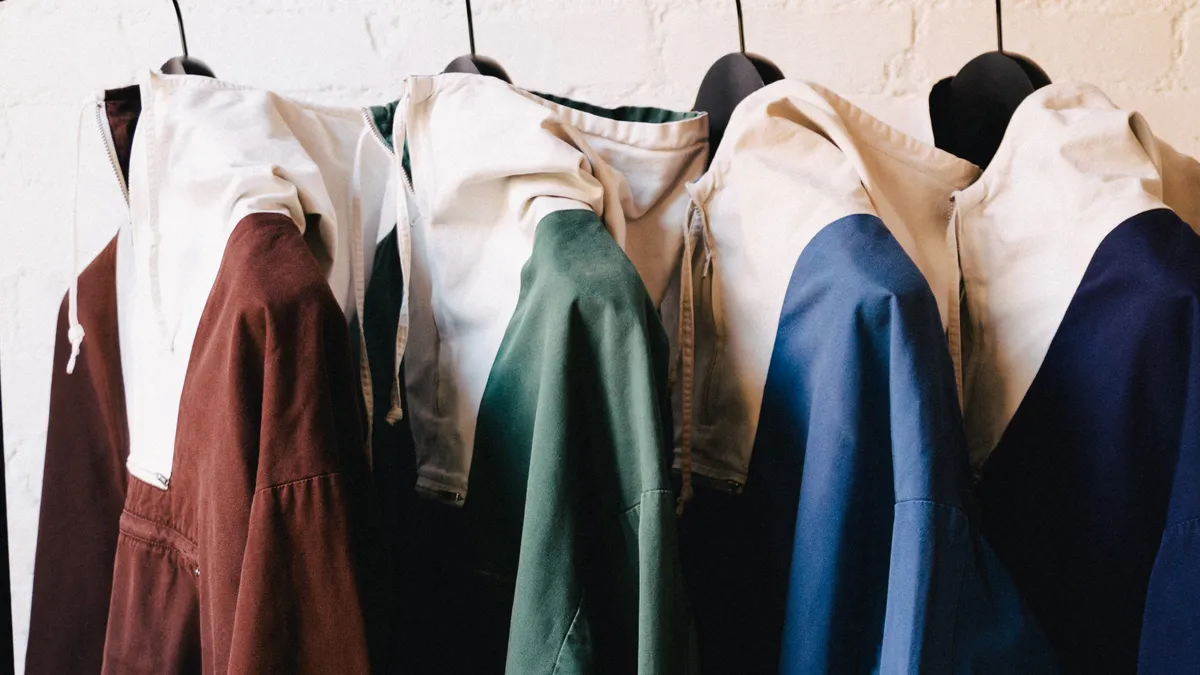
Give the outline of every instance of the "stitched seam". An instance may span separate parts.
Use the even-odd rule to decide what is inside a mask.
[[[671,499],[675,499],[675,494],[673,491],[664,489],[656,489],[642,492],[637,502],[629,506],[621,512],[623,515],[627,515],[632,511],[640,507],[645,499],[649,496],[657,494],[662,494],[669,495]]]
[[[951,615],[951,654],[957,653],[954,648],[958,638],[958,627],[959,611],[967,578],[967,563],[960,563],[958,587]],[[894,506],[899,506],[907,504],[926,504],[951,510],[961,515],[969,522],[969,518],[962,508],[932,500],[916,498],[896,501]]]
[[[263,492],[291,486],[299,484],[342,475],[342,472],[329,472],[304,478],[293,480],[256,489],[253,495],[257,495]]]
[[[898,506],[906,504],[923,503],[951,509],[957,512],[965,514],[965,511],[960,507],[928,499],[915,498],[896,501],[894,506]]]
[[[143,522],[149,525],[167,530],[185,541],[195,547],[196,543],[193,539],[185,535],[173,526],[155,521],[128,510],[124,510],[124,514]]]
[[[953,668],[953,655],[958,653],[957,649],[959,609],[961,604],[967,579],[967,569],[968,563],[964,560],[960,565],[960,576],[958,586],[958,593],[956,593],[954,605],[951,616],[951,665]],[[968,545],[971,544],[968,534]]]
[[[584,596],[582,594],[580,599],[570,625],[560,645],[551,674],[553,675],[559,671],[560,663],[566,648],[567,643],[569,640],[581,615]]]
[[[1164,534],[1175,529],[1180,529],[1186,526],[1192,525],[1200,522],[1200,517],[1196,517],[1169,525],[1164,530]]]
[[[134,535],[123,529],[119,529],[119,533],[123,536],[152,548],[158,549],[179,555],[185,562],[195,565],[195,563],[190,556],[178,548],[167,544],[150,540]]]
[[[252,87],[222,80],[175,77],[170,76],[164,77],[160,76],[159,82],[167,88],[178,89],[218,89],[238,92],[253,93],[257,91]],[[310,111],[328,114],[337,117],[343,117],[347,119],[361,117],[361,109],[306,102],[275,94],[271,95],[296,106]]]

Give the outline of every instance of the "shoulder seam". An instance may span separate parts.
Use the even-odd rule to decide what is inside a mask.
[[[321,479],[339,476],[344,473],[340,471],[334,471],[302,478],[262,487],[255,490],[254,495],[256,496],[260,493],[277,489],[291,486],[302,483],[315,481]]]
[[[1163,530],[1164,535],[1174,529],[1181,529],[1184,527],[1200,523],[1200,517],[1195,517],[1167,525]]]

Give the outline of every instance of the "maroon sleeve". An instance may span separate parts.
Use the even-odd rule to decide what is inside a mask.
[[[79,317],[87,332],[73,375],[64,372],[69,354],[65,300],[58,319],[36,556],[26,671],[31,675],[73,675],[101,671],[119,522],[126,494],[125,462],[129,449],[116,321],[115,238],[82,274],[79,285]]]
[[[369,488],[365,481],[352,479],[343,474],[331,474],[298,481],[261,491],[254,496],[239,595],[236,606],[228,673],[286,673],[307,674],[380,672],[372,668],[372,642],[368,634],[370,619],[364,595],[369,577],[364,576],[355,555],[353,510],[347,506],[355,501],[355,493]]]
[[[392,598],[379,544],[378,513],[361,433],[361,407],[345,318],[295,225],[284,216],[250,216],[236,227],[209,302],[238,310],[221,312],[201,322],[185,388],[177,437],[177,461],[207,463],[194,469],[204,487],[199,497],[198,536],[201,622],[207,672],[249,675],[274,673],[307,674],[388,672],[379,651],[391,626]]]

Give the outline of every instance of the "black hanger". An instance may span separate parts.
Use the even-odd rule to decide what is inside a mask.
[[[186,74],[215,77],[214,73],[203,61],[189,56],[182,15],[178,0],[172,0],[177,19],[179,32],[183,55],[171,58],[163,64],[160,70],[166,74]]]
[[[753,92],[784,77],[782,71],[772,62],[761,56],[746,52],[741,1],[735,0],[739,41],[739,52],[728,54],[717,60],[707,72],[700,86],[693,110],[706,112],[709,116],[710,159],[714,155],[736,106]]]
[[[997,51],[985,53],[971,60],[953,78],[945,78],[933,86],[929,97],[930,117],[936,146],[971,162],[985,169],[995,155],[1013,114],[1022,101],[1036,90],[1049,84],[1050,79],[1043,69],[1025,56],[1004,51],[1000,0],[996,0]]]
[[[470,0],[465,0],[470,53],[456,58],[447,65],[443,72],[450,73],[460,73],[479,74],[499,78],[511,84],[512,80],[500,64],[491,58],[476,55],[473,22],[473,15]]]

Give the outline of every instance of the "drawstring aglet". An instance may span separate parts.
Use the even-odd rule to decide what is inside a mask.
[[[66,369],[67,374],[72,374],[74,370],[77,358],[81,350],[81,345],[86,332],[80,324],[74,324],[68,331],[68,338],[71,346],[71,350]]]

